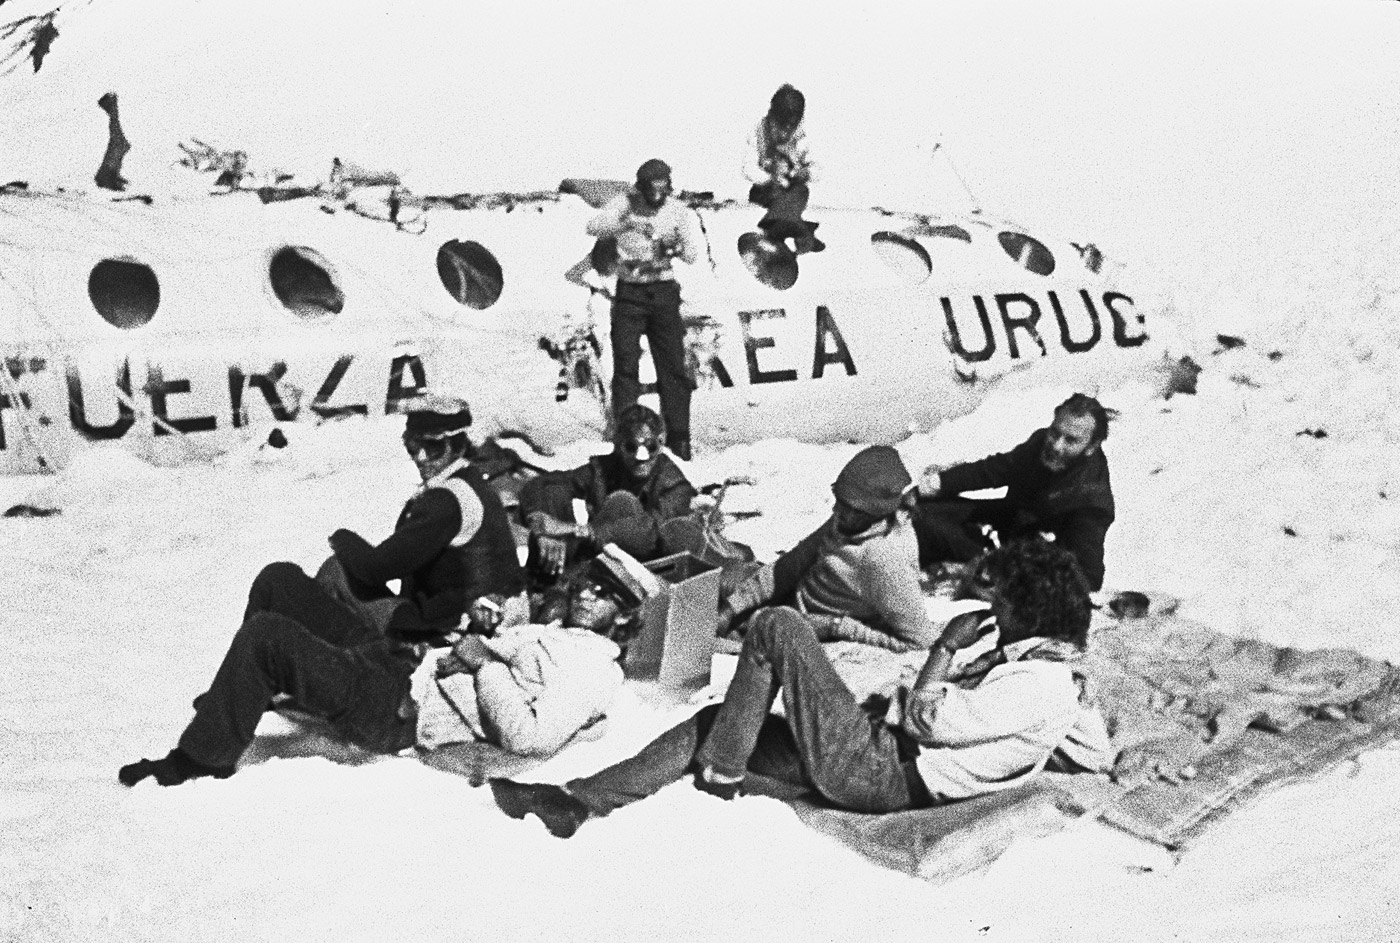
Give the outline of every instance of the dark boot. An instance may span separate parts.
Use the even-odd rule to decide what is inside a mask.
[[[815,230],[819,224],[807,221],[801,221],[807,226],[807,232],[797,235],[794,239],[795,250],[797,254],[821,252],[826,248],[826,244],[815,236]]]
[[[118,779],[124,786],[131,787],[148,777],[154,777],[160,786],[175,786],[192,779],[211,776],[220,779],[229,778],[235,771],[235,767],[211,767],[197,762],[177,747],[160,760],[144,759],[124,766],[119,770]]]
[[[560,787],[546,784],[520,783],[501,778],[493,778],[488,781],[498,808],[512,818],[521,819],[532,813],[539,817],[551,834],[559,838],[570,838],[582,823],[590,818],[591,812],[584,803]]]

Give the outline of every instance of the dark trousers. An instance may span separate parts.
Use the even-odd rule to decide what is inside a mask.
[[[640,337],[647,336],[655,368],[662,416],[666,426],[668,444],[689,439],[692,382],[687,372],[684,345],[685,329],[680,314],[680,289],[674,281],[645,284],[619,281],[611,315],[611,339],[614,367],[611,389],[613,416],[618,416],[637,401],[639,394]]]
[[[650,795],[684,775],[687,769],[707,765],[732,776],[743,772],[814,791],[837,807],[878,814],[916,806],[894,736],[882,721],[872,720],[860,707],[827,658],[810,624],[797,610],[783,607],[762,610],[751,619],[736,671],[723,705],[705,710],[661,735],[636,755],[588,777],[569,782],[566,788],[599,815]],[[768,713],[781,689],[786,719]]]
[[[797,181],[786,187],[780,187],[772,183],[756,184],[751,187],[749,197],[751,202],[766,208],[767,212],[759,224],[760,228],[767,229],[776,224],[801,221],[809,201],[809,185],[805,182]]]
[[[637,495],[619,489],[608,494],[600,507],[589,507],[589,521],[600,545],[615,543],[624,551],[643,562],[654,559],[663,553],[656,521],[646,511]],[[531,506],[561,521],[575,522],[572,491],[565,487],[552,487],[546,476],[541,476],[527,483],[522,492],[522,500],[529,499]],[[571,546],[569,560],[580,558],[576,547]],[[573,538],[569,538],[571,544],[577,543]]]
[[[276,563],[264,568],[253,582],[244,618],[208,690],[195,700],[195,715],[180,738],[179,747],[196,761],[214,767],[233,766],[254,737],[259,720],[276,694],[290,694],[298,709],[325,719],[346,739],[374,752],[396,752],[413,743],[417,719],[407,710],[414,659],[353,610],[338,602],[294,564]]]
[[[981,530],[981,525],[989,525],[1004,538],[1010,534],[1015,524],[1015,510],[1002,499],[983,500],[954,497],[918,501],[911,516],[918,543],[920,567],[926,567],[939,562],[968,562],[992,546]]]

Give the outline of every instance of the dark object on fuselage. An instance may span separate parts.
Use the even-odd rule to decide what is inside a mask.
[[[109,140],[101,164],[93,178],[99,187],[120,192],[124,190],[128,181],[121,175],[122,161],[131,148],[130,143],[123,133],[118,112],[118,99],[116,93],[108,92],[99,98],[98,105],[109,117]]]

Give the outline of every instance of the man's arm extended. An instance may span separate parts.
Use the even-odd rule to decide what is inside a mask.
[[[431,561],[447,547],[461,530],[464,517],[456,495],[444,488],[430,488],[416,499],[412,510],[391,535],[375,547],[353,531],[339,529],[329,539],[333,552],[349,575],[371,585],[381,585],[387,581],[406,577]],[[481,515],[477,513],[474,518],[479,523]]]

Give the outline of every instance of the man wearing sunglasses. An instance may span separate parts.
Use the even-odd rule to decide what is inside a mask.
[[[590,738],[602,732],[601,722],[624,683],[620,659],[640,625],[640,599],[618,585],[596,559],[546,596],[532,624],[507,627],[490,637],[467,634],[452,648],[426,660],[414,677],[414,698],[418,706],[417,745],[428,751],[464,741],[488,742],[517,755],[549,756],[585,731]]]
[[[584,559],[611,542],[643,563],[669,552],[662,537],[664,524],[689,514],[696,491],[679,467],[662,451],[663,419],[646,406],[634,404],[619,415],[613,451],[567,472],[545,474],[527,484],[521,491],[520,510],[532,534],[531,570],[551,582],[576,560]],[[587,524],[576,521],[572,503],[577,499],[582,501],[590,516]]]
[[[430,643],[455,634],[465,614],[489,628],[528,615],[523,573],[501,500],[467,462],[470,409],[460,400],[428,396],[409,415],[403,439],[424,483],[406,504],[391,535],[376,546],[345,528],[330,535],[333,555],[313,579],[294,563],[280,562],[265,567],[253,581],[243,620],[208,690],[195,700],[195,715],[170,753],[160,760],[144,759],[121,768],[118,779],[129,787],[150,776],[165,787],[199,777],[227,778],[255,734],[259,719],[278,697],[288,697],[300,711],[324,718],[347,740],[372,752],[394,753],[414,743],[416,710],[409,681]],[[400,580],[400,592],[392,594],[385,583]],[[495,611],[506,618],[482,618]]]

